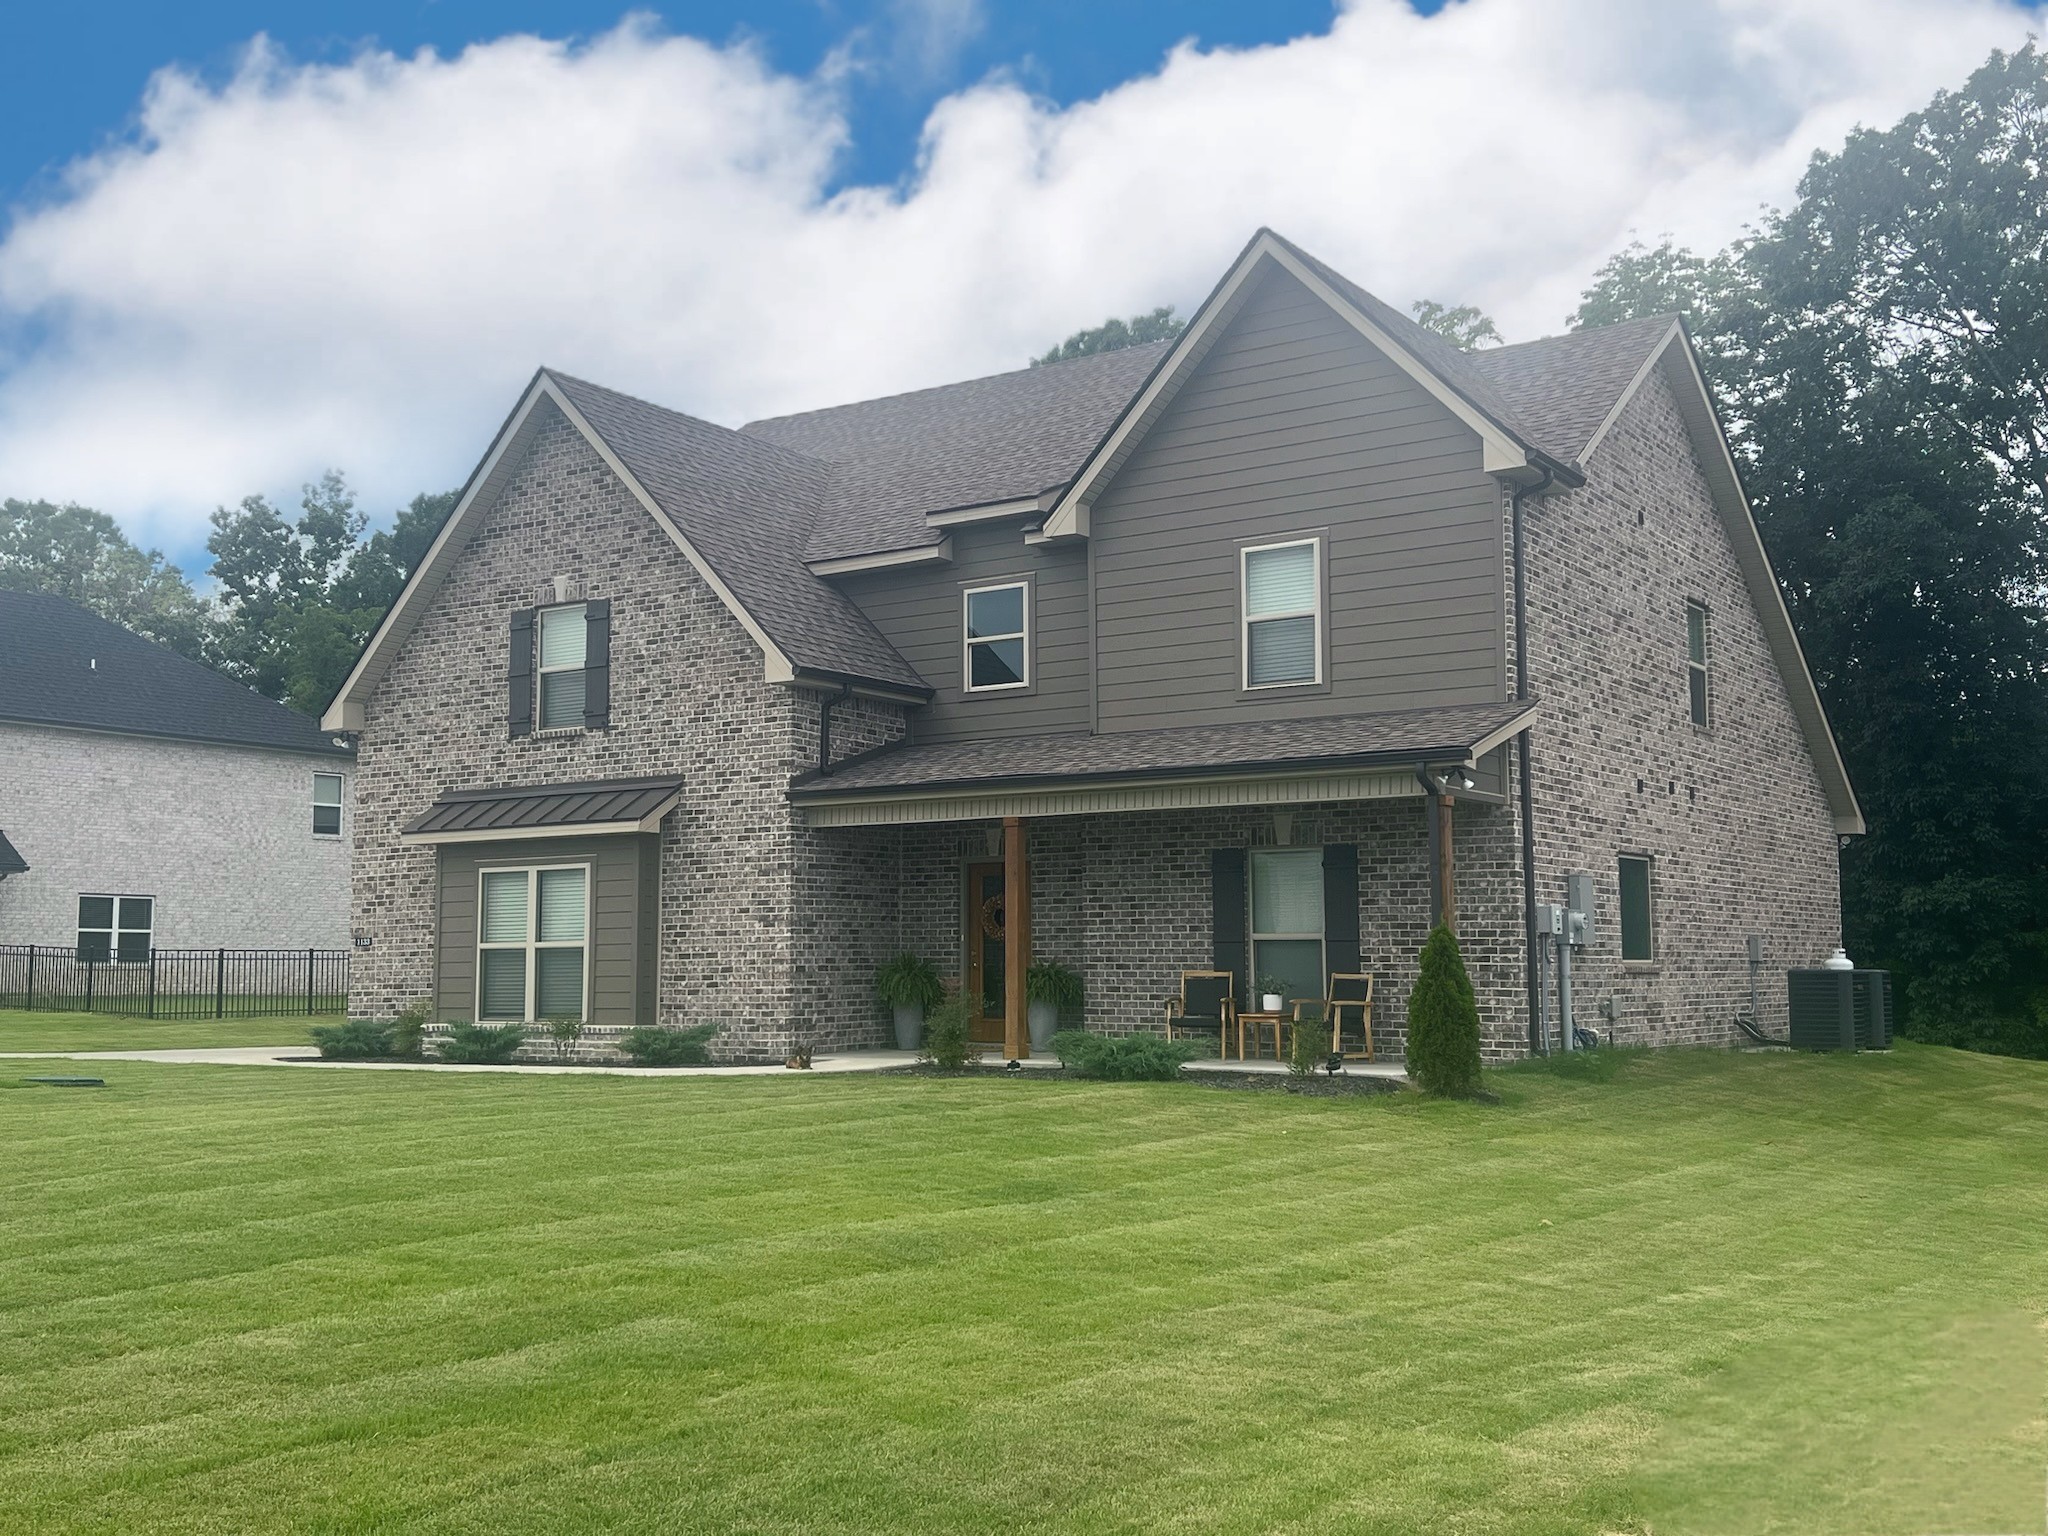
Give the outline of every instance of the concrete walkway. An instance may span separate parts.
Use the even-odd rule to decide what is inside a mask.
[[[0,1052],[0,1060],[121,1061],[249,1066],[281,1066],[333,1070],[489,1073],[616,1075],[639,1077],[720,1077],[788,1075],[791,1070],[781,1065],[641,1068],[631,1066],[574,1064],[498,1065],[427,1062],[332,1062],[319,1059],[308,1045],[264,1047],[233,1047],[81,1052]],[[897,1050],[857,1050],[815,1055],[811,1071],[816,1074],[876,1073],[914,1066],[917,1053]],[[1287,1069],[1279,1061],[1204,1058],[1187,1064],[1186,1073],[1278,1075]],[[1398,1064],[1348,1062],[1345,1075],[1405,1080],[1405,1073]],[[1025,1070],[1059,1070],[1058,1059],[1044,1055],[1020,1063]]]

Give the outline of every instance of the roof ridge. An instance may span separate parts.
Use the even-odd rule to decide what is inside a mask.
[[[832,462],[804,452],[770,438],[756,436],[653,400],[544,365],[539,371],[560,383],[598,392],[635,405],[747,443],[752,447],[760,447],[828,474],[833,468]]]
[[[1682,322],[1684,317],[1680,312],[1671,311],[1648,315],[1631,317],[1598,325],[1569,328],[1563,331],[1493,347],[1475,349],[1464,354],[1476,362],[1506,353],[1580,337],[1608,334],[1630,327],[1655,325],[1666,326],[1674,322]]]

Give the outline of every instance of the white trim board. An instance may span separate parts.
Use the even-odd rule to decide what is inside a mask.
[[[950,536],[945,536],[933,544],[908,549],[854,556],[807,561],[805,566],[814,576],[829,577],[928,564],[949,564],[952,560],[952,546]]]

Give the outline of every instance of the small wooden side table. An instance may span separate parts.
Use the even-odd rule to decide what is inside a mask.
[[[1239,1061],[1246,1060],[1245,1043],[1246,1024],[1252,1028],[1252,1047],[1255,1052],[1259,1049],[1259,1034],[1263,1026],[1270,1025],[1273,1030],[1275,1045],[1275,1060],[1281,1060],[1282,1028],[1292,1022],[1288,1014],[1279,1012],[1241,1011],[1237,1013]]]

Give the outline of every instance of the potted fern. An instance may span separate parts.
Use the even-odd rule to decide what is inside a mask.
[[[1058,1028],[1060,1012],[1079,1008],[1083,1000],[1083,983],[1075,972],[1056,962],[1033,964],[1026,972],[1027,1015],[1030,1044],[1034,1052],[1047,1051]]]
[[[893,1009],[895,1038],[899,1050],[916,1050],[921,1047],[925,1014],[944,999],[944,990],[936,970],[931,963],[905,951],[878,968],[876,979],[877,992],[881,1000]]]

